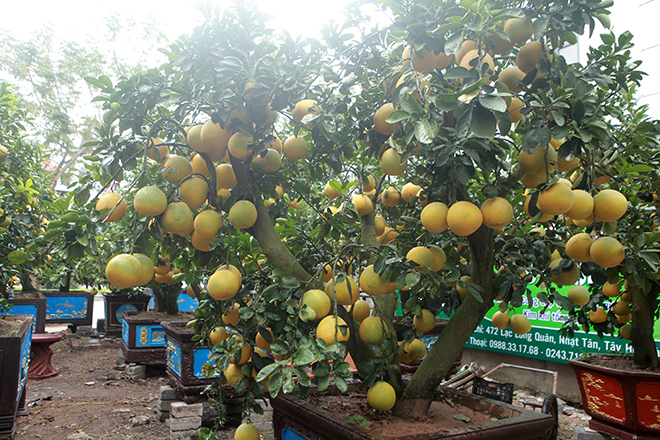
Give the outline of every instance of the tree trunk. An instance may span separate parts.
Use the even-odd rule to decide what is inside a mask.
[[[406,387],[402,398],[393,411],[399,416],[408,418],[423,416],[427,412],[436,389],[451,367],[461,351],[490,308],[493,304],[493,291],[492,287],[494,258],[493,241],[493,231],[482,225],[479,230],[468,237],[471,251],[471,282],[478,285],[483,289],[481,302],[471,294],[468,294],[462,304],[453,314],[448,323]]]
[[[69,292],[70,290],[70,285],[72,273],[71,271],[67,271],[67,272],[64,283],[60,286],[59,291],[62,292]]]
[[[168,285],[162,284],[157,288],[153,290],[154,297],[156,302],[157,312],[164,313],[171,315],[176,315],[178,312],[178,297],[181,290],[181,284]]]
[[[648,293],[644,293],[641,287],[629,285],[629,290],[632,295],[632,343],[634,351],[633,358],[634,364],[642,368],[647,368],[658,369],[659,366],[656,346],[653,335],[654,321],[654,315],[658,305],[658,285],[653,284],[651,289]]]

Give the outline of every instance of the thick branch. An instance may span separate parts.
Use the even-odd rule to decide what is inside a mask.
[[[657,353],[653,333],[654,314],[658,304],[658,286],[654,284],[649,293],[644,293],[641,287],[629,285],[629,289],[632,295],[632,344],[634,348],[633,360],[634,364],[642,368],[647,368],[658,369],[659,366]]]

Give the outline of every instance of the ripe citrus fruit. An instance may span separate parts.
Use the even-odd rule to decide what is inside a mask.
[[[324,341],[329,346],[334,344],[337,342],[346,342],[349,338],[349,330],[346,326],[346,322],[342,318],[331,315],[322,319],[317,326],[316,331],[316,337]]]
[[[280,153],[273,149],[267,149],[264,155],[257,155],[254,161],[256,163],[266,172],[276,172],[280,169],[282,162]]]
[[[412,361],[418,361],[425,357],[427,353],[426,345],[420,339],[416,338],[409,342],[405,342],[403,345],[403,351],[408,357]]]
[[[613,304],[611,310],[617,315],[623,316],[627,315],[631,313],[631,309],[629,305],[623,301],[617,301],[617,302]]]
[[[220,326],[215,328],[209,333],[209,341],[212,345],[216,345],[220,343],[229,337],[229,335],[227,332],[224,327]]]
[[[140,253],[131,254],[140,261],[141,269],[141,276],[136,285],[141,286],[146,285],[153,278],[154,274],[154,266],[151,258],[144,254]]]
[[[400,203],[401,199],[401,195],[397,189],[393,187],[388,187],[382,194],[382,201],[384,205],[390,207],[395,206]]]
[[[525,150],[520,151],[518,160],[520,165],[526,172],[530,172],[534,174],[543,174],[550,173],[554,171],[557,159],[557,154],[553,147],[547,146],[538,147],[532,154],[523,151]]]
[[[617,220],[623,216],[627,210],[628,206],[626,197],[618,191],[610,189],[605,189],[597,193],[593,198],[594,205],[593,212],[596,222],[612,222]]]
[[[620,242],[614,238],[610,237],[600,237],[594,241],[590,248],[590,254],[593,261],[598,265],[605,268],[615,267],[624,261],[625,256],[625,252]]]
[[[219,155],[224,156],[227,149],[229,139],[233,133],[227,128],[222,128],[220,124],[216,123],[209,119],[202,125],[201,134],[201,140],[200,147],[197,151],[210,153],[212,150],[216,156]]]
[[[186,235],[191,233],[194,228],[192,210],[183,202],[171,202],[160,217],[160,225],[165,232],[169,232],[181,235]]]
[[[315,312],[315,319],[321,319],[327,316],[330,311],[331,307],[331,302],[329,298],[325,293],[325,292],[319,289],[312,289],[307,291],[303,294],[302,301],[302,305],[304,305],[311,309]]]
[[[164,159],[162,175],[164,176],[169,183],[177,185],[186,177],[192,173],[192,166],[189,160],[185,157],[174,154],[170,154]]]
[[[387,136],[391,136],[394,132],[395,125],[387,122],[386,120],[389,115],[395,111],[393,103],[386,103],[379,108],[374,115],[374,122],[376,130],[380,133]]]
[[[421,189],[421,187],[410,182],[407,182],[402,188],[401,192],[401,196],[405,202],[410,202],[410,201],[413,196],[417,196],[417,195]]]
[[[195,151],[199,151],[203,150],[202,145],[201,137],[202,125],[198,124],[190,127],[187,131],[186,140],[189,146]]]
[[[195,229],[190,236],[191,243],[194,248],[200,251],[205,252],[210,252],[210,247],[209,249],[210,244],[213,240],[213,237],[210,237],[199,234]]]
[[[136,192],[133,203],[136,211],[140,214],[146,216],[157,216],[163,213],[167,207],[167,198],[164,192],[155,186],[146,186],[141,188]]]
[[[234,303],[222,316],[222,320],[224,324],[229,325],[236,325],[240,319],[239,314],[240,306],[238,303]]]
[[[422,333],[425,333],[431,330],[435,327],[436,323],[435,315],[431,311],[427,309],[422,309],[422,313],[421,316],[414,316],[413,323],[416,329],[417,330]]]
[[[229,384],[233,387],[235,387],[238,380],[245,377],[241,370],[241,367],[234,364],[230,363],[227,368],[223,373]]]
[[[416,246],[409,250],[406,256],[407,260],[413,262],[413,266],[425,272],[429,272],[427,271],[434,266],[435,261],[435,257],[432,251],[426,247],[420,246]]]
[[[541,211],[553,215],[563,214],[570,210],[574,203],[574,196],[570,187],[558,182],[547,188],[541,191],[538,198],[538,206]]]
[[[360,338],[365,344],[374,345],[382,344],[385,336],[385,329],[384,324],[381,318],[374,316],[367,316],[361,323],[359,327],[359,334]]]
[[[253,141],[252,137],[244,133],[240,132],[235,132],[230,138],[228,142],[228,150],[230,155],[240,160],[244,160],[248,158],[251,154],[248,148],[249,144]]]
[[[128,207],[125,199],[117,193],[110,192],[102,195],[96,203],[95,208],[97,211],[101,211],[101,220],[108,223],[117,222],[123,219],[127,212]]]
[[[447,229],[447,215],[448,209],[447,205],[441,202],[432,202],[423,208],[420,217],[423,227],[430,232],[435,233],[440,233]]]
[[[499,229],[504,227],[510,223],[514,215],[512,206],[507,200],[501,197],[495,197],[487,199],[482,205],[481,209],[484,225],[492,229]]]
[[[198,152],[190,160],[192,168],[192,174],[199,174],[205,177],[209,175],[209,170],[205,160]]]
[[[622,326],[619,330],[619,334],[623,339],[630,340],[632,339],[632,325],[627,324]]]
[[[585,219],[591,215],[593,211],[594,205],[594,200],[592,196],[586,191],[579,189],[572,190],[574,197],[574,201],[573,205],[570,210],[565,213],[568,217],[574,220],[581,220]]]
[[[579,268],[577,264],[573,264],[573,268],[558,274],[550,274],[551,281],[559,285],[572,285],[576,284],[580,277],[580,272]],[[549,266],[551,270],[558,266],[562,260],[560,257],[556,259],[551,261]]]
[[[477,49],[477,47],[476,43],[472,40],[465,40],[462,44],[459,50],[455,56],[456,64],[460,65],[464,56],[469,52]]]
[[[588,316],[589,314],[589,318],[592,323],[602,323],[606,321],[607,319],[607,312],[602,308],[598,307],[595,311],[589,311]]]
[[[364,268],[361,273],[359,279],[359,283],[360,287],[363,291],[369,295],[374,296],[384,295],[387,291],[388,286],[388,282],[383,281],[377,273],[375,273],[373,263]]]
[[[610,298],[619,296],[620,292],[621,292],[619,284],[614,284],[607,282],[602,286],[602,291],[605,296]]]
[[[221,301],[227,300],[233,298],[238,292],[240,285],[234,274],[228,270],[219,270],[210,276],[207,283],[207,290],[210,296],[215,299]]]
[[[326,296],[327,294],[332,302],[336,296],[337,303],[341,305],[352,305],[359,299],[359,288],[357,282],[349,276],[343,276],[339,282],[336,278],[332,280],[326,285],[325,290]],[[333,285],[334,287],[334,294],[333,291]]]
[[[380,381],[373,384],[368,390],[367,395],[367,399],[369,406],[378,411],[388,411],[393,408],[396,402],[396,393],[393,387],[388,382]]]
[[[369,304],[363,299],[359,299],[352,305],[347,307],[348,312],[349,312],[355,321],[361,323],[370,315],[371,311]]]
[[[536,64],[545,53],[545,49],[542,43],[538,41],[532,41],[525,44],[520,50],[517,56],[516,61],[518,68],[526,74],[536,68]]]
[[[363,194],[359,194],[352,197],[352,202],[356,209],[359,216],[361,217],[369,214],[373,209],[373,204],[370,197],[366,196]]]
[[[532,23],[530,19],[526,18],[512,18],[507,20],[504,24],[503,30],[507,35],[513,44],[516,45],[524,42],[531,38],[532,34]]]
[[[326,183],[323,190],[324,195],[329,199],[332,200],[340,196],[341,194],[340,190],[333,187],[330,183]]]
[[[163,141],[161,138],[155,137],[150,140],[146,153],[147,157],[153,160],[160,162],[167,156],[168,152],[168,145],[159,145],[163,143]]]
[[[460,236],[468,236],[475,232],[482,225],[483,217],[480,208],[468,201],[458,201],[449,208],[447,214],[447,224],[451,231]]]
[[[178,190],[180,199],[191,208],[196,208],[201,206],[206,202],[208,193],[208,186],[205,180],[193,176],[181,183]]]
[[[576,306],[581,306],[585,305],[589,302],[590,298],[589,291],[585,287],[580,285],[577,285],[570,288],[566,296],[573,301]]]
[[[304,116],[311,114],[316,114],[316,101],[311,99],[304,99],[296,103],[292,112],[293,119],[295,123],[300,123]]]
[[[386,222],[384,218],[381,215],[377,214],[374,219],[374,222],[375,232],[377,236],[382,235],[383,232],[386,226]]]
[[[511,318],[510,323],[510,327],[512,331],[518,335],[522,335],[528,333],[531,329],[531,324],[528,318],[521,314],[514,314]]]
[[[377,237],[380,244],[394,244],[396,239],[399,235],[397,230],[388,226],[387,225],[384,229],[383,233],[379,236]]]
[[[226,189],[231,189],[237,184],[237,180],[231,164],[227,163],[222,163],[215,166],[216,178],[216,184],[217,188]]]
[[[111,285],[117,288],[122,289],[137,286],[142,276],[142,265],[139,260],[139,259],[132,255],[124,253],[113,256],[107,263],[105,270],[106,278]]]
[[[502,70],[498,76],[498,80],[505,84],[511,92],[516,93],[520,93],[522,89],[520,83],[525,77],[525,73],[521,71],[521,70],[514,66],[509,66]]]
[[[257,212],[256,208],[252,202],[245,200],[239,200],[230,209],[228,215],[229,220],[233,226],[239,229],[246,229],[253,226],[257,219]]]
[[[591,261],[590,248],[594,240],[588,233],[578,233],[569,239],[566,244],[566,254],[573,259],[580,262],[586,262]]]
[[[460,62],[460,66],[469,70],[479,68],[479,58],[481,65],[482,73],[486,65],[486,76],[489,76],[495,69],[494,62],[492,58],[489,54],[483,52],[479,53],[479,51],[475,49],[468,52],[464,55]]]
[[[509,326],[511,318],[510,314],[507,312],[496,311],[491,319],[494,326],[499,329],[505,329]]]
[[[444,251],[439,247],[435,245],[431,245],[427,247],[432,253],[434,257],[434,262],[432,267],[433,271],[437,272],[440,270],[444,269],[446,260],[446,255]]]
[[[258,331],[255,337],[255,344],[260,348],[265,351],[269,351],[271,346],[271,342],[275,339],[273,332],[270,328],[266,328]],[[266,331],[270,336],[270,342],[261,334]]]
[[[389,148],[382,153],[380,160],[380,165],[383,172],[385,174],[393,176],[397,176],[403,173],[407,166],[407,162],[401,162],[401,155],[391,148]]]
[[[370,192],[374,190],[376,186],[376,181],[373,175],[370,174],[364,178],[362,182],[363,190],[364,194]]]
[[[303,137],[295,136],[291,136],[284,141],[283,148],[283,152],[286,157],[291,160],[300,160],[306,158],[309,152],[309,147],[307,141]]]
[[[195,232],[205,237],[214,238],[217,234],[218,230],[222,227],[222,218],[218,212],[211,209],[208,209],[201,211],[195,216],[193,225],[194,225]]]
[[[237,267],[233,265],[229,264],[229,265],[224,264],[220,266],[214,271],[226,270],[230,270],[229,271],[234,274],[240,285],[242,282],[242,275]]]

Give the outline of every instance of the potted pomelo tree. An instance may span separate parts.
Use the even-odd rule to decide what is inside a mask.
[[[591,49],[585,65],[569,64],[557,50],[600,22],[608,25],[608,2],[588,1],[557,4],[518,2],[411,2],[382,6],[394,19],[393,26],[371,30],[359,8],[344,28],[324,28],[324,43],[293,41],[263,27],[264,18],[253,10],[229,9],[169,48],[169,64],[115,84],[90,78],[101,90],[106,122],[97,155],[125,168],[141,150],[144,168],[158,166],[162,176],[145,181],[133,180],[137,192],[156,185],[166,196],[160,210],[142,211],[138,224],[167,249],[167,256],[183,265],[183,277],[201,301],[190,326],[213,350],[203,371],[208,377],[220,373],[254,407],[254,398],[268,392],[276,404],[289,400],[278,395],[315,386],[324,391],[331,384],[345,392],[353,375],[345,358],[349,352],[372,408],[408,418],[427,414],[438,385],[488,310],[498,306],[497,324],[520,335],[530,330],[529,320],[523,314],[508,315],[508,311],[521,306],[532,282],[543,290],[538,299],[573,312],[566,333],[603,299],[598,292],[615,268],[631,265],[621,255],[616,227],[627,221],[620,209],[605,218],[599,214],[605,195],[620,200],[619,176],[636,176],[652,190],[657,175],[647,163],[658,139],[655,122],[637,120],[630,89],[642,78],[637,63],[629,63],[629,35],[602,35],[602,45]],[[575,285],[583,274],[592,277],[594,294],[579,312],[574,307],[585,300],[583,292],[567,298],[557,294],[557,285]],[[510,408],[517,435],[536,438],[554,422],[541,416],[536,426]],[[593,263],[568,249],[569,239],[582,231],[594,239]],[[419,335],[435,326],[435,316],[441,311],[451,318],[431,349],[420,347]],[[417,371],[405,382],[398,361],[422,359]],[[634,244],[653,262],[654,239]],[[394,314],[399,304],[404,314],[394,329]],[[371,298],[372,306],[359,299],[360,291]],[[324,436],[311,426],[305,436]],[[156,153],[158,146],[169,146],[168,154]],[[504,422],[482,427],[499,431]],[[530,432],[519,431],[521,419]]]

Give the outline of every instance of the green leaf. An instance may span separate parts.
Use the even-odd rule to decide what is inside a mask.
[[[475,136],[493,139],[497,131],[497,121],[494,114],[489,110],[479,105],[477,105],[473,107],[470,129]]]
[[[348,386],[346,381],[343,377],[339,376],[335,376],[334,380],[335,382],[335,386],[343,393],[347,392]]]
[[[418,122],[415,126],[415,136],[420,143],[425,144],[432,144],[434,139],[438,132],[438,127],[436,122],[431,120],[424,119]]]
[[[310,349],[306,347],[299,347],[295,352],[293,356],[293,363],[296,365],[308,365],[312,363],[316,359],[314,355]]]
[[[454,94],[439,94],[435,99],[435,104],[438,109],[444,111],[452,111],[459,107],[462,103],[457,99],[458,95]]]
[[[479,103],[485,108],[494,111],[503,113],[507,111],[507,106],[506,101],[502,98],[498,96],[488,95],[479,95]]]
[[[22,264],[26,263],[30,261],[30,255],[26,252],[22,250],[15,250],[11,252],[10,252],[7,257],[9,261],[13,264]]]
[[[327,389],[329,387],[330,383],[330,378],[329,374],[324,376],[320,377],[317,376],[316,380],[319,391],[323,391]]]
[[[581,122],[585,115],[585,108],[584,104],[581,100],[577,100],[573,105],[571,111],[572,119],[578,122],[579,123]]]
[[[551,139],[551,133],[550,129],[546,126],[542,126],[540,127],[533,128],[524,135],[522,139],[522,147],[524,151],[530,154],[534,153],[536,149],[542,146],[547,146]]]
[[[406,111],[402,110],[396,110],[390,114],[386,119],[387,124],[388,123],[393,124],[410,119],[411,115],[411,114]]]
[[[412,115],[413,114],[421,112],[421,108],[418,101],[410,94],[405,94],[400,97],[400,104],[402,109]]]
[[[466,422],[466,423],[470,421],[470,419],[469,417],[462,414],[454,414],[453,417],[454,419],[459,420]]]

